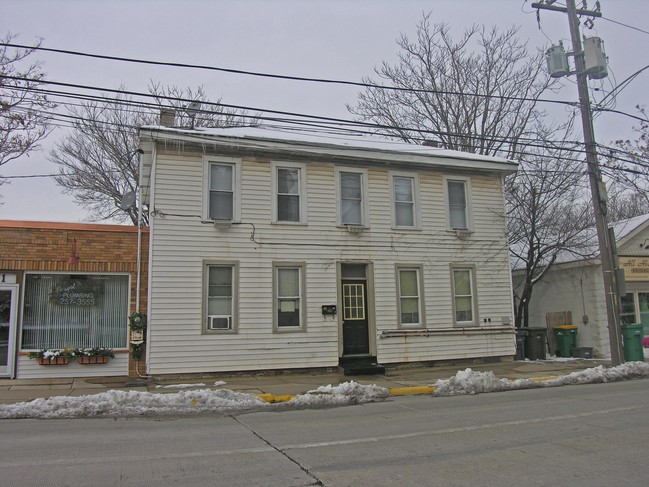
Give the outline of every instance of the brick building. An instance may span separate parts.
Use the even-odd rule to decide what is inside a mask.
[[[138,309],[146,310],[147,289],[148,228],[144,228],[138,239],[138,227],[114,225],[12,221],[0,220],[0,376],[15,378],[51,377],[134,376],[144,372],[142,363],[138,367],[129,355],[128,315]],[[29,352],[44,349],[87,348],[100,347],[113,349],[116,356],[105,365],[81,365],[75,362],[63,366],[39,365],[36,360],[29,359]],[[140,271],[138,276],[138,249],[140,245]]]

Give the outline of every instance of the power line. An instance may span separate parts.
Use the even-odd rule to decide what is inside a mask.
[[[166,62],[96,54],[77,51],[9,43],[0,43],[0,46],[49,52],[107,60],[150,65],[207,70],[250,76],[293,81],[343,85],[375,89],[416,93],[438,94],[460,96],[471,96],[483,98],[491,98],[512,101],[528,101],[569,105],[575,105],[575,102],[546,99],[507,96],[501,95],[458,92],[382,85],[364,82],[295,76],[251,71],[205,65],[201,65],[173,62]]]
[[[245,106],[226,104],[219,102],[202,101],[201,103],[208,106],[221,107],[240,111],[242,113],[216,112],[217,115],[225,115],[238,118],[269,121],[277,121],[277,118],[257,115],[251,115],[246,112],[260,112],[291,117],[298,119],[315,120],[321,123],[339,124],[378,130],[390,130],[442,136],[449,136],[509,144],[513,143],[526,145],[531,144],[538,139],[522,138],[514,141],[501,137],[485,137],[477,134],[455,133],[445,132],[437,130],[406,127],[330,117]],[[188,103],[194,100],[182,98],[116,89],[105,88],[44,80],[41,83],[60,86],[113,93],[123,95],[151,98],[157,100],[163,99],[169,101]],[[50,90],[43,90],[39,88],[24,88],[27,90],[72,97],[78,99],[82,99],[87,96],[90,100],[105,102],[114,100],[120,104],[130,104],[141,107],[146,107],[158,109],[166,107],[161,104],[116,98],[102,97]],[[200,113],[212,114],[215,112],[200,109]],[[569,143],[578,146],[581,142],[569,141]],[[8,77],[14,79],[23,79],[15,77]]]
[[[291,119],[253,115],[245,113],[218,112],[202,110],[203,113],[252,120],[299,125],[329,130],[336,126],[343,126],[336,129],[350,133],[368,135],[376,135],[376,131],[390,130],[429,135],[460,137],[476,141],[486,141],[504,144],[518,144],[524,146],[583,153],[581,149],[575,148],[583,143],[575,141],[559,141],[563,146],[552,145],[536,143],[537,139],[530,139],[522,138],[514,140],[503,137],[486,137],[476,134],[454,133],[381,124],[296,113],[204,101],[202,103],[207,105],[245,111],[250,110],[295,117]],[[104,96],[49,90],[31,87],[18,87],[23,90],[45,93],[53,96],[105,103],[112,103],[130,107],[158,109],[166,106],[161,104],[121,98],[111,98]],[[110,89],[44,80],[43,83],[89,90],[115,93],[119,95],[135,96],[186,103],[193,100],[154,94],[128,91],[119,89]],[[74,121],[84,122],[88,120],[76,116],[44,112],[49,116],[56,117],[62,117]],[[538,156],[540,155],[518,151],[522,155],[529,155]],[[412,140],[426,140],[422,138],[411,137]],[[623,160],[637,165],[637,161]],[[13,79],[22,80],[25,78],[7,77]],[[571,144],[574,148],[565,147],[565,144]],[[106,126],[106,121],[99,121]],[[614,149],[606,147],[609,151]],[[381,135],[387,135],[381,131]],[[352,129],[347,127],[357,127]],[[359,130],[364,128],[369,130]]]
[[[644,30],[630,25],[622,22],[616,21],[612,19],[605,17],[602,16],[601,19],[608,21],[612,23],[626,27],[640,32],[645,34],[649,34],[649,31]]]
[[[206,114],[228,115],[253,121],[259,121],[286,124],[274,127],[281,130],[305,131],[304,126],[312,132],[316,130],[321,133],[339,135],[377,135],[376,131],[353,128],[357,123],[351,120],[345,123],[291,119],[253,115],[240,115],[204,110],[200,111]],[[467,137],[475,141],[482,140],[511,144],[516,143],[524,147],[530,147],[583,154],[583,149],[577,148],[583,144],[577,141],[546,141],[540,143],[535,139],[521,139],[513,141],[505,137],[486,137],[475,134]],[[54,125],[64,127],[74,127],[74,123],[85,123],[90,121],[103,125],[107,130],[111,127],[137,130],[138,126],[103,120],[92,120],[74,115],[36,111],[65,124]],[[106,103],[116,103],[127,107],[132,106],[139,108],[153,108],[158,109],[166,106],[151,103],[114,98],[105,98],[90,96],[89,99]],[[424,135],[431,132],[424,129],[411,128],[363,123],[363,125],[385,130],[400,130],[419,133],[421,137],[411,136],[412,141],[423,141],[427,140]],[[555,155],[546,155],[518,150],[517,154],[523,156],[551,158],[574,162],[574,158],[562,157]],[[597,145],[610,152],[614,151],[634,157],[637,155],[622,150],[602,145]],[[620,161],[643,166],[640,162],[610,155],[607,156]],[[463,138],[463,134],[445,132],[444,135]],[[382,132],[378,134],[387,137],[402,139],[395,135]],[[43,90],[61,96],[67,96],[67,92],[57,92],[49,90]],[[73,94],[71,98],[84,100],[84,95]],[[303,129],[289,128],[290,124]],[[438,136],[442,132],[435,132]],[[566,144],[573,147],[565,147]]]

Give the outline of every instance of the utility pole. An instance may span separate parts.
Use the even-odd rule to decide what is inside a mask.
[[[566,7],[552,6],[552,2],[531,4],[533,8],[563,12],[568,14],[569,23],[576,74],[579,99],[591,195],[598,238],[600,259],[603,276],[612,366],[617,366],[623,362],[623,355],[619,322],[619,298],[614,267],[613,249],[616,242],[610,242],[606,212],[607,199],[605,186],[601,177],[595,140],[592,115],[587,82],[586,65],[580,35],[578,14],[591,17],[601,17],[601,12],[575,8],[575,0],[566,0]]]

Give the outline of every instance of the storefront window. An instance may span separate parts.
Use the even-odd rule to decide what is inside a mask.
[[[635,294],[629,293],[621,298],[621,310],[620,319],[622,324],[631,324],[636,322],[635,315]]]
[[[638,301],[640,318],[639,322],[645,325],[649,325],[649,293],[639,292],[638,295]]]
[[[52,349],[97,347],[118,348],[127,348],[127,327],[129,303],[129,275],[49,274],[26,274],[25,279],[25,289],[21,348],[25,350],[38,349]]]

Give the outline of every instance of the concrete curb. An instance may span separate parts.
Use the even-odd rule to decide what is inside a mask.
[[[388,392],[389,396],[420,395],[430,395],[434,393],[437,388],[433,386],[408,386],[410,387],[388,388]],[[295,395],[278,395],[268,393],[256,394],[256,396],[268,403],[277,403],[288,402],[297,396]],[[538,377],[527,379],[534,383],[545,382],[558,379],[561,377],[559,376],[551,376],[547,377]]]

